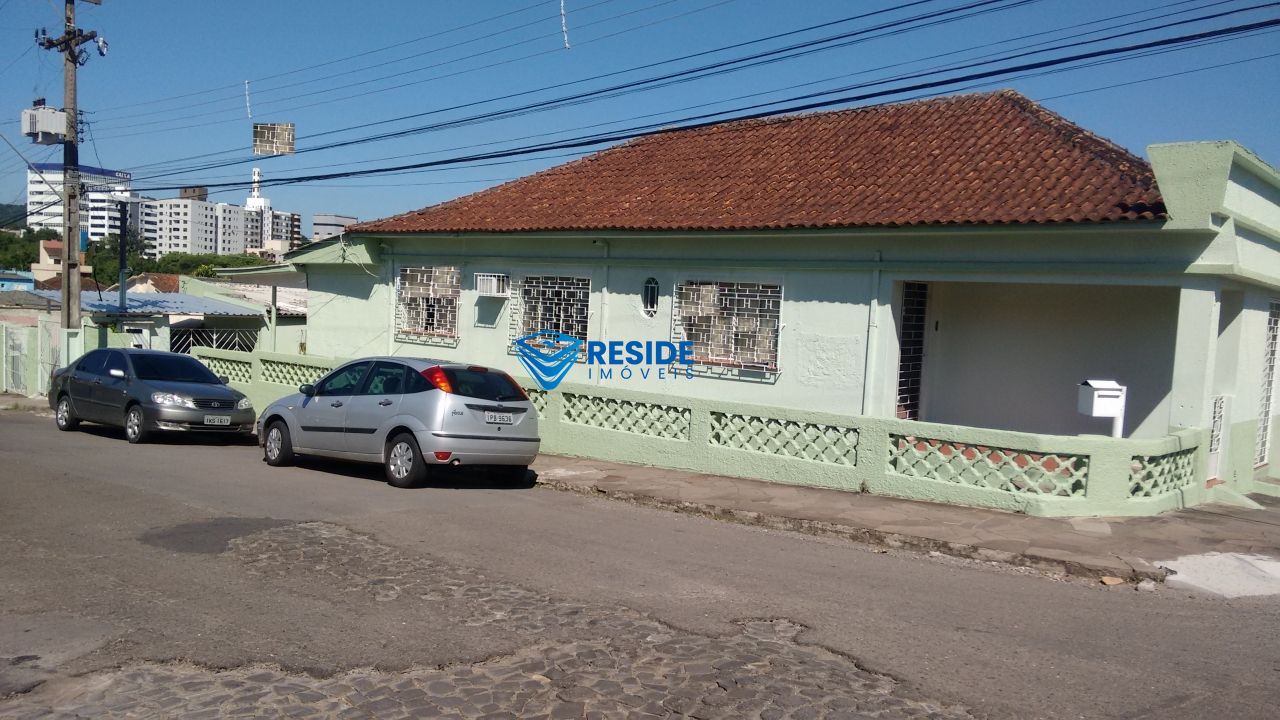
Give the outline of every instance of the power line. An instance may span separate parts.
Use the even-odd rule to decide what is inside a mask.
[[[640,71],[729,51],[827,28],[866,18],[933,2],[939,0],[915,0],[876,11],[857,14],[789,31],[774,34],[662,60],[534,89],[490,98],[447,108],[405,115],[359,125],[342,127],[300,138],[307,139],[340,133],[372,126],[383,125],[473,106],[489,102],[495,102]],[[179,159],[177,161],[195,159],[212,155],[239,152],[240,147]],[[1002,0],[987,0],[993,2]],[[137,168],[149,167],[144,165]]]
[[[772,94],[786,90],[826,83],[835,80],[868,74],[879,71],[1006,44],[1065,30],[1093,25],[1146,12],[1142,11],[1135,13],[1128,13],[1087,22],[1024,35],[923,57],[898,62],[789,86],[740,95],[631,117],[630,121],[692,110]],[[531,135],[456,147],[452,151],[464,150],[569,133],[627,122],[628,119],[607,121]],[[291,168],[295,171],[361,165],[380,161],[441,154],[450,150],[435,150],[419,153],[403,154],[336,163],[331,163]],[[1175,52],[1193,49],[1201,45],[1188,45],[1154,52]],[[1103,31],[1097,30],[1057,39],[1062,41]],[[1018,50],[1041,46],[1054,40],[1012,48]],[[1030,73],[1008,79],[1019,79],[1038,76],[1047,73]],[[208,180],[223,179],[239,175],[221,175],[217,176],[206,176]],[[1119,58],[1100,62],[1114,62],[1127,61],[1133,58]],[[934,66],[933,71],[947,70],[947,66]],[[1203,7],[1173,13],[1173,15],[1194,11]],[[1232,38],[1225,38],[1208,42],[1226,42]],[[980,83],[970,87],[984,87],[991,83]],[[1174,6],[1189,4],[1195,0],[1187,0]],[[979,58],[991,57],[1000,53],[990,53]],[[1219,5],[1232,0],[1210,4]],[[1059,69],[1046,72],[1060,72],[1064,70]],[[196,184],[202,181],[192,181]]]
[[[1183,76],[1215,69],[1233,66],[1276,57],[1280,57],[1280,52],[1276,52],[1244,59],[1176,72],[1170,73],[1129,81],[1044,97],[1038,100],[1047,101],[1097,92],[1165,79]]]
[[[374,49],[290,70],[254,78],[249,78],[250,82],[259,82],[300,73],[309,70],[336,64],[400,47],[428,40],[489,22],[525,12],[543,6],[541,1],[517,9],[486,18],[463,25]],[[199,96],[218,90],[242,87],[242,80],[229,84],[186,93],[121,105],[100,108],[98,112],[107,112],[118,109],[135,107],[140,104],[162,103]]]
[[[412,56],[396,59],[331,74],[316,78],[253,90],[256,96],[354,74],[391,64],[408,61],[418,57],[437,53],[478,42],[532,26],[544,20],[539,20],[431,49]],[[371,78],[325,90],[315,91],[287,97],[257,102],[258,105],[268,105],[324,92],[331,92],[409,73],[421,71],[499,51],[545,38],[544,35],[466,56],[387,76]],[[170,110],[154,110],[111,117],[115,121],[138,117],[149,117],[158,113],[173,112],[184,112],[192,108],[227,102],[241,103],[242,93],[235,94],[189,104]],[[217,112],[236,112],[235,108],[186,115],[142,124],[156,124],[206,115]],[[637,13],[649,8],[640,8],[588,24],[591,25]],[[578,10],[579,12],[616,1],[612,0],[601,0]],[[145,101],[128,106],[134,108],[154,104]],[[655,7],[671,3],[677,0],[660,0]],[[257,83],[274,76],[268,78],[250,79],[250,83]],[[120,127],[132,127],[132,124],[109,126],[113,129]],[[423,38],[410,42],[420,42],[428,38]],[[473,23],[463,27],[470,27],[479,23]],[[240,89],[241,83],[234,86]]]
[[[1008,7],[1034,3],[1040,0],[974,0],[965,4],[925,13],[782,47],[641,79],[506,109],[428,125],[300,149],[296,154],[301,154],[378,141],[447,128],[517,116],[531,111],[563,107],[594,96],[616,96],[610,94],[747,63],[762,64],[764,60],[774,61],[841,40],[849,44],[875,39],[872,33],[883,31],[893,34],[895,29],[917,23],[924,27],[966,18],[1001,5]],[[403,116],[395,118],[317,133],[307,137],[318,137],[467,108],[652,67],[804,32],[807,28],[681,57],[550,86]],[[252,158],[223,161],[185,169],[158,173],[143,178],[151,179],[194,171],[245,164],[259,160]],[[894,8],[870,12],[833,22],[839,23],[852,19],[861,19],[928,2],[933,0],[918,0]]]
[[[582,148],[637,138],[718,125],[726,122],[765,118],[914,92],[1045,68],[1160,47],[1165,47],[1219,37],[1235,36],[1267,28],[1280,26],[1280,18],[1245,24],[1114,48],[1110,48],[962,75],[957,77],[925,81],[906,86],[792,105],[787,107],[743,114],[727,119],[704,121],[695,116],[679,126],[648,130],[638,129],[488,153],[380,168],[281,178],[264,184],[272,186],[312,181],[385,174],[414,169],[452,165],[476,160],[502,158],[553,150]],[[242,187],[245,182],[212,183],[208,187]],[[172,186],[152,189],[174,189],[181,186]]]
[[[1008,55],[992,60],[973,62],[861,83],[788,98],[790,102],[813,98],[837,92],[845,92],[912,79],[921,78],[944,71],[951,72],[1009,61],[1017,58],[1130,36],[1154,30],[1177,26],[1262,7],[1271,7],[1280,3],[1271,4],[1168,23],[1160,26],[1129,31],[1091,40],[1057,45],[1039,50]],[[551,103],[563,103],[581,96],[570,96],[523,107],[443,122],[432,125],[311,148],[299,152],[309,152],[396,137],[447,127],[455,127],[474,122],[487,122],[500,117],[512,117],[525,112],[530,108]],[[241,164],[247,161],[230,161],[211,164],[201,167],[155,174],[141,179],[154,179],[189,172]],[[610,90],[606,89],[589,92],[582,95],[596,95]],[[763,105],[768,106],[782,101],[774,101]],[[763,107],[757,105],[749,108]]]
[[[1,75],[22,59],[35,48],[34,44],[30,45],[21,53],[1,69],[0,70],[0,75]]]
[[[286,111],[291,112],[394,91],[453,77],[526,61],[534,58],[564,52],[560,47],[541,51],[484,65],[382,88],[371,89],[340,97],[274,110],[278,114]],[[494,53],[551,36],[559,37],[557,33],[550,35],[510,44],[502,47],[439,63],[415,70],[330,88],[267,101],[261,105],[269,105],[355,87],[364,87],[370,83],[396,76],[419,72]],[[582,46],[724,5],[737,0],[719,0],[711,4],[577,43]],[[160,130],[120,133],[105,137],[112,138],[124,138],[159,132],[171,132],[240,122],[241,118],[236,117],[167,127]],[[135,124],[115,125],[111,129],[134,128],[146,125],[166,124],[178,120],[206,117],[214,113],[208,112]],[[607,18],[606,20],[616,19],[657,7],[674,3],[679,0],[663,0],[658,4]],[[601,20],[580,26],[588,27],[605,21]]]

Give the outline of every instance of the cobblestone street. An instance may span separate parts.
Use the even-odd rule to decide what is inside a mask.
[[[362,594],[371,602],[418,604],[424,614],[463,608],[452,620],[469,625],[492,624],[531,643],[517,653],[479,663],[395,673],[362,670],[323,679],[291,674],[263,666],[216,672],[188,665],[135,664],[121,669],[47,684],[40,691],[0,704],[0,715],[22,718],[129,717],[217,718],[266,716],[364,718],[619,718],[635,716],[717,718],[963,718],[963,710],[902,697],[894,680],[858,668],[852,660],[819,647],[795,643],[800,627],[785,619],[744,621],[738,634],[715,638],[675,629],[624,608],[612,609],[558,600],[511,583],[490,580],[476,570],[403,553],[343,527],[326,523],[304,523],[267,530],[231,541],[228,553],[253,573],[281,582],[300,575],[325,575],[337,592]]]

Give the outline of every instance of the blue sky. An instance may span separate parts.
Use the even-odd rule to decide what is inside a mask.
[[[91,125],[80,154],[83,163],[134,171],[138,188],[247,180],[254,162],[194,172],[192,156],[226,151],[216,159],[249,160],[250,122],[295,122],[299,148],[413,126],[410,121],[370,125],[385,119],[490,99],[653,63],[906,3],[883,0],[786,2],[774,0],[565,0],[570,50],[561,37],[558,0],[463,3],[396,0],[356,3],[349,0],[176,2],[169,0],[105,0],[101,6],[80,4],[80,26],[98,31],[111,43],[108,57],[93,55],[79,73],[80,103]],[[258,159],[267,178],[410,163],[506,147],[582,134],[584,126],[613,129],[733,107],[901,73],[1086,31],[1113,32],[1263,4],[1262,0],[1159,2],[1155,0],[1008,0],[985,15],[701,80],[537,113],[292,157]],[[1151,143],[1213,139],[1236,139],[1273,164],[1279,163],[1280,57],[1237,62],[1280,52],[1280,32],[1264,34],[1069,72],[993,81],[980,89],[1013,87],[1083,126],[1140,154]],[[331,211],[370,219],[433,204],[568,160],[563,151],[499,163],[399,175],[329,180],[267,190],[275,207],[310,214]],[[61,105],[61,57],[33,46],[32,29],[43,26],[58,33],[61,3],[50,0],[0,0],[0,131],[33,161],[60,159],[56,149],[32,145],[19,135],[18,114],[37,94]],[[962,4],[965,0],[935,0],[854,22],[700,58],[704,63]],[[481,113],[690,66],[693,60],[425,117],[415,124]],[[1279,17],[1274,7],[1085,47],[1081,51]],[[23,201],[24,169],[8,147],[0,147],[0,202]],[[1127,14],[1122,18],[1002,45],[990,43]],[[1214,65],[1223,67],[1105,90],[1090,90]],[[243,203],[245,189],[214,194],[217,200]],[[243,81],[249,79],[253,121],[246,116]],[[146,180],[161,170],[187,170],[182,174]],[[354,129],[317,138],[315,134],[350,127]],[[961,50],[943,59],[920,59]]]

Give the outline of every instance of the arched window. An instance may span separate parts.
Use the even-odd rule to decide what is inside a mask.
[[[656,317],[659,293],[659,286],[658,281],[654,278],[649,278],[644,281],[641,295],[642,305],[642,310],[645,316],[651,318]]]

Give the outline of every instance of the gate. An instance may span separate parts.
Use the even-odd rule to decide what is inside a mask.
[[[37,343],[39,350],[39,370],[37,376],[37,392],[41,395],[47,394],[49,387],[49,378],[55,369],[62,367],[62,341],[63,335],[59,321],[48,321],[43,319],[39,322]]]
[[[26,386],[27,366],[27,327],[4,326],[5,334],[4,346],[0,350],[5,353],[5,369],[6,375],[2,381],[3,389],[9,392],[27,395],[29,390]]]
[[[190,353],[190,348],[196,346],[243,352],[251,352],[256,348],[258,337],[257,329],[237,328],[170,328],[170,352]]]

